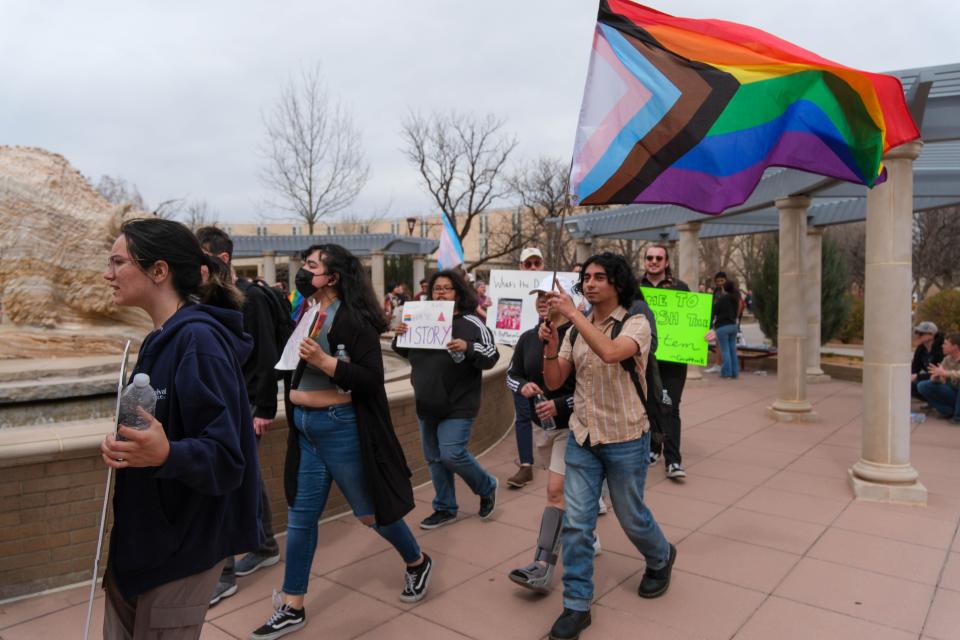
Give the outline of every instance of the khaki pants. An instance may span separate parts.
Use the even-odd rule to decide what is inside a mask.
[[[106,594],[103,640],[195,640],[199,637],[209,603],[223,568],[224,560],[213,567],[203,572],[164,584],[138,596],[134,602],[127,601],[119,591],[108,570],[104,577],[104,587]]]

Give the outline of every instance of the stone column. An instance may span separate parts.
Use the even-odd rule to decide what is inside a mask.
[[[386,293],[385,288],[385,266],[384,253],[381,251],[373,251],[370,253],[371,267],[371,281],[375,295],[382,301]]]
[[[425,278],[425,256],[421,254],[418,254],[413,256],[413,281],[412,285],[414,293],[419,292],[419,282]]]
[[[806,375],[807,383],[817,383],[829,381],[831,377],[824,373],[820,365],[821,327],[822,255],[822,245],[823,231],[822,227],[811,226],[807,228],[804,262],[807,286],[805,293],[805,301],[807,309],[807,352]]]
[[[863,499],[926,504],[928,490],[918,481],[919,475],[910,462],[910,353],[912,261],[913,162],[919,155],[923,143],[915,141],[890,150],[883,158],[888,174],[886,181],[870,190],[867,197],[865,283],[862,442],[861,458],[849,471],[850,484],[856,496]]]
[[[781,422],[815,421],[817,417],[806,395],[807,317],[805,302],[805,290],[807,286],[803,265],[806,240],[806,218],[811,199],[806,196],[794,196],[775,200],[779,212],[779,250],[777,398],[768,411],[769,416]]]
[[[276,251],[265,251],[263,254],[263,278],[269,286],[273,286],[276,282],[276,264],[275,260],[276,256]]]
[[[671,264],[672,269],[677,277],[688,285],[692,291],[697,292],[700,275],[699,244],[699,231],[702,223],[696,222],[689,222],[676,225],[679,239],[679,250],[672,253],[674,259],[679,259],[679,264]],[[687,380],[703,380],[701,366],[689,365],[687,375]]]
[[[576,253],[575,261],[582,263],[586,261],[592,254],[592,240],[588,237],[586,238],[577,239],[575,243]]]
[[[292,292],[296,290],[295,281],[296,274],[302,264],[299,254],[290,255],[288,259],[288,291]]]

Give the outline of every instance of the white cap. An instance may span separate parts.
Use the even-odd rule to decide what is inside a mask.
[[[555,291],[552,277],[545,277],[539,284],[537,287],[530,291],[531,294],[543,292],[544,293],[550,293]],[[558,288],[564,293],[573,298],[574,293],[573,289],[574,285],[570,280],[564,277],[558,276],[556,278]]]
[[[543,261],[543,256],[541,252],[538,248],[534,247],[527,247],[522,250],[520,256],[520,262],[523,262],[532,257],[538,257]]]
[[[133,378],[133,385],[137,387],[144,387],[149,386],[150,382],[150,378],[148,374],[144,373],[137,373]]]

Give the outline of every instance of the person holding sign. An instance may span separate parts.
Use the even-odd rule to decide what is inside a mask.
[[[543,323],[538,336],[545,341],[543,360],[544,381],[549,389],[559,389],[570,375],[576,371],[575,400],[565,458],[566,468],[564,496],[566,507],[561,538],[564,569],[564,610],[551,629],[550,637],[560,640],[575,639],[591,622],[590,610],[593,597],[593,543],[602,483],[607,479],[614,511],[626,535],[646,559],[646,569],[639,586],[640,597],[655,598],[668,591],[676,553],[642,499],[649,460],[649,422],[641,395],[651,338],[650,325],[643,315],[630,315],[628,311],[639,286],[625,258],[605,252],[587,259],[578,286],[593,309],[587,318],[566,297],[556,293],[548,294],[549,308],[570,320],[573,326],[560,343],[557,327]],[[574,344],[574,331],[580,337]]]
[[[155,411],[144,431],[120,424],[117,436],[108,433],[100,447],[104,463],[117,471],[113,502],[114,520],[103,587],[106,592],[103,637],[109,640],[125,638],[198,638],[212,593],[228,556],[255,550],[263,543],[260,522],[260,474],[252,416],[241,365],[252,351],[252,338],[243,332],[242,294],[231,282],[229,268],[220,260],[204,253],[197,238],[183,223],[150,217],[125,221],[112,248],[104,278],[111,287],[116,305],[143,309],[150,317],[155,329],[144,338],[133,374],[147,373],[157,396]]]
[[[475,289],[455,270],[443,270],[432,275],[428,286],[433,301],[454,301],[452,336],[445,351],[402,347],[397,343],[408,330],[406,322],[397,326],[392,348],[411,363],[411,376],[424,453],[434,487],[433,513],[420,523],[422,529],[433,529],[455,521],[459,509],[455,495],[454,474],[459,475],[480,499],[479,517],[486,519],[492,515],[496,503],[497,479],[483,468],[467,448],[472,427],[480,408],[482,371],[493,367],[500,357],[492,333],[474,313],[477,303]]]
[[[668,479],[679,480],[685,478],[687,474],[682,465],[682,458],[680,450],[681,430],[680,403],[687,375],[687,364],[658,360],[659,372],[664,389],[672,401],[672,411],[662,420],[663,432],[662,450],[652,449],[650,453],[650,464],[656,463],[662,452]],[[666,246],[658,244],[647,245],[644,255],[645,272],[639,286],[690,291],[687,284],[673,277]]]
[[[303,252],[304,265],[295,276],[297,289],[311,307],[301,321],[310,323],[309,333],[296,345],[301,359],[291,383],[290,400],[294,408],[289,430],[283,483],[289,506],[285,569],[282,593],[274,597],[275,612],[250,636],[252,640],[271,640],[306,625],[304,601],[318,539],[318,522],[335,481],[358,519],[390,543],[405,563],[404,585],[398,599],[409,604],[425,597],[434,563],[421,549],[403,518],[414,506],[410,471],[392,425],[384,384],[383,360],[379,337],[389,324],[359,260],[339,244],[314,245]]]

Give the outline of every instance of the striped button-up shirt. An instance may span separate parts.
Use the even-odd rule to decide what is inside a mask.
[[[570,428],[579,444],[583,445],[589,435],[591,445],[625,442],[640,438],[650,428],[647,415],[628,372],[618,362],[607,364],[590,348],[582,335],[571,348],[570,339],[571,332],[567,332],[558,356],[572,362],[577,376],[574,398],[574,412],[570,422]],[[623,324],[619,336],[628,337],[637,343],[639,350],[634,357],[641,384],[646,392],[645,370],[651,341],[651,327],[643,314],[631,315]],[[615,320],[622,321],[629,311],[619,305],[598,327],[605,335],[610,336]],[[588,319],[595,320],[592,312]]]

